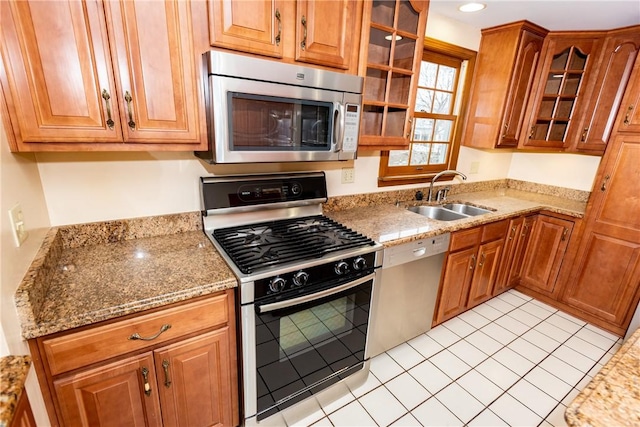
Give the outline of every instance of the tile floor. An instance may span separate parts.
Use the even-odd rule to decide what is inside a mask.
[[[511,290],[429,331],[372,359],[371,372],[365,383],[355,387],[339,384],[304,402],[308,409],[303,419],[290,419],[286,412],[282,414],[289,426],[431,426],[458,425],[481,426],[565,426],[564,411],[570,402],[621,346],[622,341],[615,336],[514,290]]]

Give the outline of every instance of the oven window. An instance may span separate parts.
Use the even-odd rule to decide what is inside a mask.
[[[333,104],[328,102],[321,102],[228,92],[230,121],[230,146],[233,150],[294,151],[310,150],[317,151],[327,151],[331,149],[332,119]]]
[[[274,407],[275,403],[296,393],[301,393],[284,404],[277,405],[281,409],[309,396],[312,392],[306,389],[334,374],[363,363],[373,281],[371,280],[356,287],[331,296],[297,306],[256,315],[256,327],[257,345],[256,350],[258,402],[258,413]],[[338,380],[342,377],[336,374],[336,380],[327,382],[327,386]],[[323,388],[314,388],[314,392]]]

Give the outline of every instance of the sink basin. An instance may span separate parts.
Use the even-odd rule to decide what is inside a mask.
[[[487,209],[480,208],[478,207],[460,203],[450,203],[442,206],[443,208],[471,216],[481,215],[484,214],[492,212]]]
[[[470,217],[468,215],[452,211],[439,206],[414,206],[407,209],[411,211],[427,217],[432,219],[444,221],[449,221],[466,218]]]

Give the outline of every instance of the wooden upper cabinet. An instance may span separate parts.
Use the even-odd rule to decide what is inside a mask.
[[[283,34],[283,22],[285,10],[283,2],[271,0],[209,0],[209,6],[210,44],[214,46],[279,58],[283,57],[284,36],[291,38],[291,34]]]
[[[637,55],[626,93],[619,111],[618,128],[617,128],[619,132],[628,133],[640,133],[640,55]]]
[[[29,143],[52,142],[76,143],[91,140],[101,142],[113,142],[122,141],[122,132],[118,122],[119,110],[113,73],[111,68],[105,21],[101,4],[96,2],[60,1],[29,2],[25,1],[0,2],[0,45],[4,70],[0,77],[15,137],[12,151],[33,151],[43,148]]]
[[[553,32],[546,37],[543,47],[543,58],[536,74],[537,87],[535,87],[526,112],[528,126],[523,130],[519,143],[519,148],[539,148],[564,150],[580,135],[579,125],[593,90],[595,76],[605,34],[601,32]]]
[[[586,114],[581,118],[577,127],[580,131],[580,136],[575,142],[575,150],[587,152],[594,154],[603,154],[614,127],[614,122],[621,104],[640,47],[640,25],[619,30],[613,31],[606,38],[594,91],[586,108]]]
[[[390,0],[365,2],[362,31],[359,74],[365,77],[362,117],[360,131],[359,148],[368,149],[385,149],[406,148],[410,140],[412,119],[423,49],[428,6],[428,1]]]
[[[514,23],[482,30],[482,38],[476,62],[474,78],[472,85],[469,112],[463,138],[463,145],[478,148],[500,148],[517,146],[523,126],[525,110],[534,80],[534,76],[547,30],[526,21]]]

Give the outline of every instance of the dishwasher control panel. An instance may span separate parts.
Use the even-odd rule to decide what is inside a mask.
[[[385,248],[382,269],[388,268],[423,258],[447,252],[450,240],[450,233],[446,233],[440,235],[428,238],[422,239],[396,246]]]

